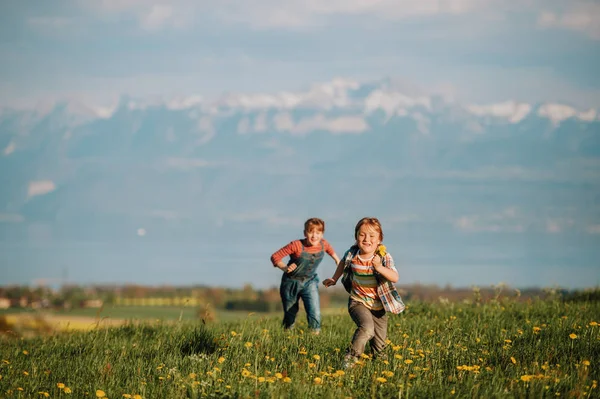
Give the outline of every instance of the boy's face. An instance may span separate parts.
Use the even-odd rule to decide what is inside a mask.
[[[304,234],[309,246],[318,245],[321,241],[323,238],[323,231],[319,228],[315,226],[311,226],[308,231],[305,231]]]
[[[369,254],[374,253],[378,246],[381,242],[380,237],[380,233],[372,226],[365,224],[363,224],[360,228],[357,234],[356,241],[358,246],[362,253]]]

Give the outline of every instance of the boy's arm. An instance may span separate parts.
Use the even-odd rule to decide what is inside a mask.
[[[326,287],[334,286],[342,275],[345,267],[345,261],[338,258],[338,262],[337,267],[332,277],[324,280],[323,283]]]
[[[373,259],[373,265],[376,272],[392,283],[396,283],[399,279],[399,275],[395,268],[393,260],[390,254],[386,254],[386,263],[385,267],[382,263],[382,259],[380,255],[376,255]]]

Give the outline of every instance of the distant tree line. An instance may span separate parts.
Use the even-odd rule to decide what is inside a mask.
[[[8,286],[0,287],[0,307],[11,307],[56,308],[69,309],[83,307],[142,305],[147,306],[189,306],[228,310],[236,310],[260,312],[273,312],[282,310],[278,288],[258,289],[249,284],[239,288],[232,288],[201,286],[181,286],[107,285],[94,285],[84,286],[68,284],[55,289],[50,287]],[[397,286],[405,302],[415,301],[434,302],[454,302],[458,301],[485,302],[507,298],[519,300],[530,300],[534,298],[559,298],[566,301],[600,301],[600,287],[586,290],[575,290],[532,288],[520,290],[503,285],[484,287],[454,288],[450,286],[441,287],[434,285],[415,285]],[[346,305],[348,296],[340,286],[332,289],[321,289],[321,307],[342,307]]]

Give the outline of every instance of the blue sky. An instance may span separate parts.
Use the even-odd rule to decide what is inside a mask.
[[[188,283],[190,275],[172,273],[173,267],[196,271],[201,255],[207,264],[226,262],[243,270],[233,283],[277,284],[278,277],[267,263],[271,252],[301,234],[301,223],[319,207],[332,227],[329,236],[341,253],[356,220],[376,209],[390,228],[390,242],[406,262],[405,281],[461,285],[506,281],[516,285],[555,284],[577,287],[600,284],[598,268],[600,146],[598,136],[600,97],[600,1],[574,0],[264,0],[174,1],[119,0],[5,1],[0,6],[0,116],[7,116],[0,132],[0,182],[7,188],[0,197],[0,251],[10,283],[60,278],[66,268],[76,281],[133,281],[152,284],[162,277],[174,283]],[[394,142],[401,155],[372,172],[396,196],[376,206],[356,200],[347,210],[336,202],[339,195],[329,184],[309,201],[289,194],[304,183],[302,173],[314,177],[326,169],[341,188],[346,172],[362,172],[343,156],[350,147],[367,148],[369,127]],[[212,115],[212,109],[144,109],[144,99],[198,96],[209,101],[229,93],[267,93],[274,97],[248,96],[257,108],[250,110],[241,105],[234,115]],[[106,112],[90,124],[66,126],[59,109],[43,122],[2,112],[3,107],[53,109],[47,105],[63,100],[74,100]],[[379,121],[379,113],[351,108],[331,111],[332,100],[345,100],[356,80],[366,86],[392,80],[391,98],[375,99],[376,109],[390,105],[390,123]],[[259,104],[273,100],[282,90],[298,99],[324,100],[326,105],[313,115],[302,109],[263,110]],[[224,258],[218,250],[204,252],[215,243],[195,241],[217,234],[205,226],[210,219],[222,238],[245,237],[249,230],[258,243],[237,242],[237,251]],[[141,128],[113,111],[122,95],[140,99],[138,109],[123,101],[122,108],[144,121]],[[445,96],[447,108],[424,113],[434,93]],[[213,284],[222,284],[230,277],[212,266],[204,276]],[[253,263],[267,265],[258,272],[239,263],[251,247]],[[573,105],[578,111],[562,106],[536,107],[540,102]],[[307,137],[323,140],[316,151]],[[140,226],[148,228],[148,236],[135,233]],[[108,150],[119,145],[117,158]],[[337,86],[342,96],[328,92]],[[258,186],[266,195],[254,195]]]
[[[166,2],[138,0],[106,0],[98,1],[67,0],[54,1],[3,2],[0,17],[0,104],[15,106],[66,98],[74,98],[101,104],[113,102],[123,93],[137,96],[198,94],[209,97],[226,92],[256,92],[299,89],[315,82],[341,77],[365,80],[391,76],[409,86],[431,93],[441,93],[465,102],[492,102],[512,99],[531,102],[559,101],[582,107],[600,107],[600,3],[596,1],[518,0],[451,0],[391,1],[339,0],[324,2],[310,0],[276,1],[269,0],[216,2],[181,0]]]

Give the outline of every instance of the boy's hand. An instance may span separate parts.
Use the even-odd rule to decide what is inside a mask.
[[[379,272],[379,270],[383,267],[382,262],[382,257],[379,255],[375,255],[373,259],[372,258],[372,263],[375,270]]]
[[[326,287],[328,287],[336,285],[336,280],[335,280],[331,278],[328,278],[323,281],[323,285]]]
[[[287,273],[290,273],[296,269],[297,267],[298,266],[294,263],[291,263],[291,264],[287,266],[288,267],[283,270]]]

